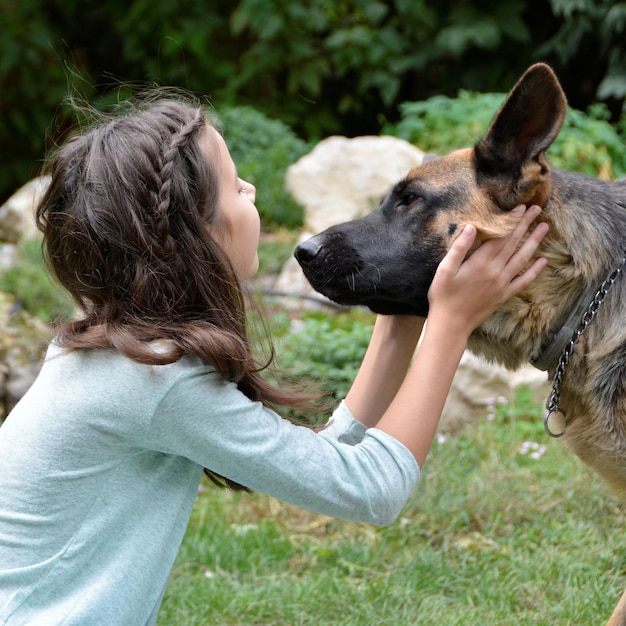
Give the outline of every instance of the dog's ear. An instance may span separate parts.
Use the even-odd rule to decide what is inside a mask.
[[[487,178],[500,190],[508,186],[508,191],[502,199],[502,208],[510,209],[518,203],[542,202],[537,187],[546,182],[550,170],[543,154],[558,135],[567,112],[567,102],[562,89],[552,69],[547,64],[539,63],[530,67],[515,85],[492,121],[485,136],[474,147],[477,171],[484,183]]]

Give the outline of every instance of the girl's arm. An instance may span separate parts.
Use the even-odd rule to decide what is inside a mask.
[[[538,259],[527,267],[537,247],[547,231],[547,225],[539,224],[518,249],[521,240],[540,211],[539,207],[531,207],[523,215],[518,225],[509,237],[487,241],[464,263],[465,257],[475,239],[476,231],[471,225],[466,227],[441,263],[429,292],[430,310],[422,343],[411,368],[402,382],[402,368],[406,368],[417,337],[419,324],[400,319],[377,324],[372,339],[372,351],[368,350],[362,369],[346,399],[346,404],[355,417],[368,426],[375,426],[402,442],[412,453],[421,466],[428,452],[455,373],[471,332],[505,301],[529,285],[545,266],[545,259]],[[396,340],[386,345],[384,330],[392,333]],[[391,366],[392,375],[388,378],[387,370],[396,356],[399,362]],[[376,413],[383,415],[376,424]]]
[[[424,318],[413,316],[385,316],[379,315],[376,319],[372,336],[363,360],[345,401],[352,414],[367,427],[375,426],[382,416],[395,396],[405,377],[425,322]]]

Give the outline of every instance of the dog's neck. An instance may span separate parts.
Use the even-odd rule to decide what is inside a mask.
[[[530,364],[536,368],[543,371],[547,371],[552,375],[556,370],[560,358],[581,322],[583,316],[592,301],[598,290],[597,285],[592,285],[582,292],[576,301],[568,317],[561,327],[547,344],[541,347],[541,352],[537,355],[531,357]]]
[[[626,250],[624,250],[621,262],[606,278],[600,286],[592,285],[582,292],[574,304],[572,311],[563,325],[548,344],[542,348],[539,355],[530,359],[530,363],[541,370],[548,370],[551,375],[556,374],[558,368],[566,367],[568,359],[568,346],[570,351],[578,338],[585,330],[587,326],[595,316],[600,305],[626,266]],[[563,357],[564,363],[560,363]]]

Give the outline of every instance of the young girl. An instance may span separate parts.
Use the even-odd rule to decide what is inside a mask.
[[[270,407],[293,405],[296,396],[265,381],[249,346],[241,283],[256,273],[259,229],[254,187],[239,178],[225,143],[200,107],[176,100],[164,99],[147,103],[101,122],[59,149],[50,159],[51,184],[37,212],[50,268],[84,312],[81,318],[61,325],[36,382],[0,428],[0,623],[8,625],[103,624],[124,626],[154,624],[169,573],[184,533],[203,469],[219,484],[256,490],[327,515],[386,526],[396,518],[411,493],[429,449],[454,374],[471,331],[504,301],[528,285],[540,273],[545,261],[531,259],[547,228],[543,223],[526,232],[540,210],[517,208],[519,222],[507,238],[486,242],[464,262],[476,232],[467,225],[440,266],[429,294],[431,310],[421,346],[409,370],[424,320],[407,317],[379,317],[359,373],[349,393],[320,433],[282,418]]]

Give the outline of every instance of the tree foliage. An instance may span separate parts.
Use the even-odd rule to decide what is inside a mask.
[[[625,46],[626,2],[603,0],[479,0],[469,3],[464,0],[256,0],[105,0],[89,4],[78,0],[0,0],[0,88],[0,201],[37,171],[44,152],[62,138],[74,121],[62,99],[71,90],[101,108],[137,88],[157,84],[176,86],[209,96],[217,108],[246,104],[290,126],[306,141],[336,133],[350,135],[377,133],[384,123],[398,121],[400,102],[423,100],[438,94],[452,96],[460,89],[481,92],[504,92],[530,63],[544,59],[556,67],[573,107],[582,108],[604,98],[614,120],[619,117],[626,92]]]
[[[400,105],[401,115],[400,122],[385,125],[381,132],[402,138],[418,146],[424,151],[443,154],[455,149],[474,145],[485,133],[491,120],[505,99],[506,93],[479,94],[461,90],[455,98],[441,95],[417,102],[405,102]],[[605,104],[595,102],[586,113],[570,108],[558,136],[548,151],[549,160],[555,168],[578,172],[608,180],[626,176],[626,151],[624,147],[624,137],[620,135],[618,128],[608,122],[609,114]]]
[[[220,111],[219,120],[224,129],[224,136],[232,157],[237,165],[239,176],[256,186],[256,202],[263,224],[272,226],[281,225],[289,228],[300,227],[303,222],[303,208],[296,203],[286,190],[283,182],[287,167],[310,150],[310,146],[296,135],[289,127],[279,120],[270,119],[251,107],[225,107]]]

